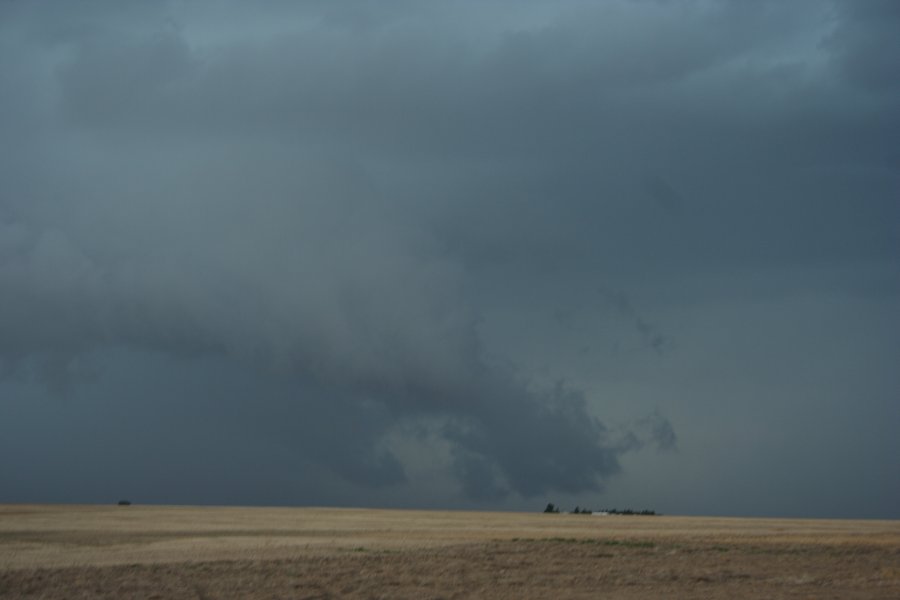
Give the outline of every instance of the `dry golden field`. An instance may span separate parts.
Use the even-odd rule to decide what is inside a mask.
[[[863,521],[600,516],[350,509],[28,505],[0,505],[0,598],[649,598],[900,598],[900,521]]]

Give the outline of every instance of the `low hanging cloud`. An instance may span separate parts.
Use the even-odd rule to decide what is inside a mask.
[[[354,483],[375,487],[405,481],[403,462],[383,441],[398,423],[427,419],[442,421],[436,437],[451,445],[453,470],[469,498],[595,490],[620,469],[618,458],[626,450],[588,410],[580,391],[540,390],[526,376],[487,361],[478,330],[479,311],[469,297],[467,268],[439,237],[428,197],[395,196],[380,168],[425,139],[469,144],[448,130],[427,133],[429,126],[456,112],[440,96],[478,73],[423,39],[415,27],[384,38],[378,25],[352,36],[343,19],[308,30],[245,35],[203,30],[191,41],[170,17],[147,29],[126,10],[113,9],[50,20],[39,9],[9,8],[26,33],[20,41],[45,52],[32,66],[38,77],[13,69],[4,87],[21,89],[19,110],[25,122],[8,126],[21,136],[26,154],[6,166],[7,193],[0,208],[0,292],[5,300],[0,320],[0,359],[7,374],[33,374],[59,395],[88,386],[104,373],[90,358],[109,349],[126,348],[189,360],[211,356],[251,373],[260,391],[250,408],[265,416],[279,401],[266,398],[267,378],[286,378],[296,386],[295,407],[275,410],[293,429],[257,418],[256,426]],[[448,65],[448,80],[430,76],[435,62]],[[324,59],[328,49],[345,48],[343,60]]]
[[[276,475],[294,481],[293,460],[318,482],[332,476],[370,491],[408,484],[413,461],[397,435],[421,436],[465,496],[478,502],[600,490],[620,469],[623,455],[643,448],[674,449],[679,437],[663,413],[636,406],[625,430],[606,426],[602,399],[576,384],[550,385],[510,359],[529,325],[491,337],[484,323],[527,299],[533,316],[560,306],[586,307],[587,318],[612,312],[636,332],[641,348],[620,359],[635,373],[646,353],[659,365],[680,351],[669,341],[671,304],[719,300],[715,282],[737,270],[808,269],[830,261],[882,264],[895,258],[895,173],[897,106],[889,52],[880,57],[868,39],[894,40],[890,3],[822,3],[622,2],[594,5],[578,2],[472,3],[272,3],[263,11],[237,3],[99,2],[74,8],[20,2],[0,4],[0,372],[5,382],[38,382],[73,403],[93,398],[108,411],[122,389],[105,387],[118,371],[157,380],[161,399],[135,392],[130,411],[145,416],[154,404],[185,413],[185,439],[206,427],[212,456],[232,450],[213,430],[252,434],[262,456],[282,456]],[[184,368],[196,373],[201,399],[177,394]],[[549,336],[529,341],[537,354],[557,354]],[[659,388],[652,406],[664,403],[668,388]]]
[[[0,287],[4,300],[0,353],[7,373],[32,371],[59,394],[103,375],[81,367],[97,349],[123,347],[180,357],[217,356],[252,372],[264,391],[267,376],[290,377],[305,391],[286,415],[293,421],[326,424],[329,440],[303,424],[279,435],[353,483],[371,487],[400,482],[405,478],[400,460],[379,442],[396,421],[443,418],[442,437],[453,445],[457,474],[470,497],[599,489],[604,479],[618,471],[620,450],[578,396],[537,391],[524,379],[486,362],[477,330],[478,313],[467,297],[465,268],[434,237],[426,218],[409,215],[351,155],[311,153],[304,143],[283,147],[268,139],[256,140],[253,130],[271,131],[277,122],[253,123],[255,108],[236,105],[236,85],[220,91],[222,69],[245,69],[226,52],[214,64],[199,68],[178,35],[170,32],[133,40],[109,35],[77,40],[73,55],[50,72],[60,91],[54,102],[64,122],[53,135],[58,147],[19,175],[22,199],[4,202]],[[156,124],[181,118],[205,101],[225,109],[252,129],[216,140],[217,127],[197,133],[155,129]],[[253,100],[277,109],[280,95],[259,89]],[[265,392],[253,402],[266,405]]]
[[[401,465],[389,451],[376,455],[376,442],[390,428],[390,419],[362,425],[362,437],[350,425],[367,401],[376,403],[393,419],[446,418],[444,437],[455,445],[462,486],[476,499],[490,489],[497,495],[514,491],[529,497],[553,489],[576,491],[598,488],[603,479],[619,470],[617,448],[577,395],[540,392],[484,361],[476,328],[476,315],[461,293],[462,277],[458,264],[431,249],[422,232],[388,218],[385,205],[354,205],[355,197],[320,202],[316,190],[291,189],[273,199],[206,191],[198,181],[189,197],[160,199],[147,215],[139,202],[99,229],[81,218],[100,209],[90,197],[62,197],[77,227],[38,230],[19,221],[7,222],[0,285],[4,300],[1,355],[10,369],[29,356],[37,356],[46,367],[39,371],[56,390],[76,383],[79,357],[100,346],[128,346],[180,356],[209,354],[225,356],[262,376],[282,372],[317,385],[317,395],[334,401],[309,404],[309,418],[336,423],[335,441],[349,435],[360,451],[332,466],[349,479],[368,486],[403,480]],[[111,237],[129,240],[127,252],[120,252]],[[77,240],[90,240],[82,250]]]

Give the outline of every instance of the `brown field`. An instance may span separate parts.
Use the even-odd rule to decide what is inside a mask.
[[[68,506],[0,505],[0,598],[657,598],[900,598],[900,521],[863,521],[600,516],[346,509],[119,506]]]

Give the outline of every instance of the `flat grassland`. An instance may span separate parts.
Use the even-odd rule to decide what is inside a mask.
[[[862,521],[623,516],[352,509],[128,506],[0,505],[0,598],[610,598],[900,598],[900,521]]]

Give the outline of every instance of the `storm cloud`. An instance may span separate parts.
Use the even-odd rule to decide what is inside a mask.
[[[634,1],[591,3],[237,3],[3,3],[0,10],[0,446],[1,501],[98,501],[124,494],[159,502],[321,503],[521,508],[561,499],[584,505],[646,502],[666,511],[777,513],[777,506],[742,504],[733,472],[742,470],[767,497],[784,487],[785,513],[799,514],[828,484],[815,465],[830,461],[849,485],[816,514],[896,515],[900,488],[884,481],[895,471],[898,379],[890,364],[898,357],[900,94],[895,78],[900,22],[891,2]],[[791,489],[787,464],[809,476]],[[854,449],[840,458],[832,453],[837,438]],[[693,505],[683,485],[709,495]],[[873,475],[862,481],[856,467],[865,462]]]

